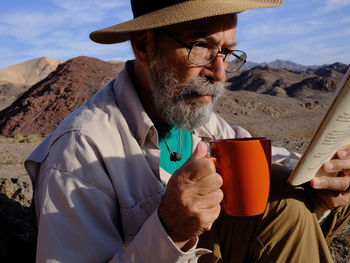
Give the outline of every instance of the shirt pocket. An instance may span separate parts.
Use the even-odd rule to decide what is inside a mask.
[[[144,223],[159,206],[163,195],[165,191],[165,187],[159,191],[148,196],[136,203],[128,207],[120,207],[122,221],[124,241],[127,243],[136,235]]]

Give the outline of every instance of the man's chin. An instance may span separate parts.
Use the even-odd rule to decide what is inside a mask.
[[[185,130],[193,131],[195,129],[200,127],[208,122],[212,113],[213,109],[213,107],[212,103],[210,103],[196,102],[191,108],[190,112],[184,113],[182,116],[182,121],[176,125],[178,126]],[[185,118],[183,117],[186,116]]]

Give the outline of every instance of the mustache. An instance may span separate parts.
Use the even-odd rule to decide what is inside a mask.
[[[210,81],[204,77],[198,77],[198,78],[187,81],[182,87],[179,93],[176,97],[175,99],[176,101],[185,100],[198,96],[208,95],[212,95],[213,99],[213,100],[221,96],[223,93],[225,89],[225,84],[221,82],[214,82],[214,83]]]

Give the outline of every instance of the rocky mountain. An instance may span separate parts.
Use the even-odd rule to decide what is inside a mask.
[[[0,133],[4,135],[8,135],[16,133],[20,133],[24,135],[33,134],[38,134],[47,135],[57,126],[59,122],[71,112],[81,105],[108,82],[117,76],[124,63],[109,63],[94,58],[86,57],[77,57],[59,65],[56,70],[51,73],[44,79],[33,86],[16,100],[12,105],[0,112]]]
[[[347,71],[349,67],[349,65],[348,65],[338,62],[333,64],[322,66],[324,67],[318,67],[313,70],[313,72],[317,75],[324,77],[339,77],[339,74],[345,74]],[[312,73],[312,70],[311,71]]]
[[[251,91],[259,93],[270,93],[277,88],[284,88],[288,87],[294,83],[301,81],[309,76],[307,73],[302,73],[300,74],[282,69],[275,69],[268,66],[257,66],[250,70],[244,71],[239,74],[228,79],[229,84],[230,82],[229,90],[244,90]]]
[[[4,84],[0,84],[0,111],[11,105],[12,102],[16,100],[16,98],[17,98],[27,90],[31,87],[30,86],[18,84],[8,83],[2,83]]]
[[[301,64],[295,63],[291,61],[285,60],[276,60],[269,63],[267,64],[270,66],[274,68],[284,69],[294,71],[304,71],[308,69],[312,69],[319,66],[306,66]]]
[[[0,111],[8,106],[17,98],[23,93],[30,87],[43,79],[48,76],[49,73],[56,69],[58,65],[65,61],[59,60],[55,60],[51,58],[45,57],[30,60],[19,64],[13,65],[0,71]]]
[[[18,64],[10,66],[0,71],[0,82],[7,82],[15,84],[19,84],[31,86],[35,84],[46,77],[50,73],[57,68],[58,65],[65,61],[60,60],[56,60],[51,58],[45,57],[34,59]]]
[[[256,66],[250,70],[244,71],[232,76],[229,80],[230,84],[230,90],[246,90],[264,94],[272,95],[280,97],[288,96],[304,100],[309,98],[316,99],[317,97],[322,100],[324,93],[330,92],[334,92],[338,84],[341,80],[349,65],[338,63],[334,63],[334,64],[314,69],[309,69],[300,72],[282,69],[277,69],[270,66]]]
[[[267,66],[278,69],[285,69],[293,71],[299,71],[297,72],[304,71],[310,69],[314,69],[325,66],[325,65],[319,66],[321,65],[313,65],[307,66],[290,61],[277,59],[277,60],[268,63],[266,62],[259,63],[253,62],[247,62],[242,68],[245,70],[249,70],[255,67],[260,66]]]

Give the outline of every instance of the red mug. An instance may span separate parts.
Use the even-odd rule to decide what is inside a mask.
[[[271,139],[263,137],[241,138],[217,140],[210,142],[210,157],[214,162],[217,170],[223,179],[223,183],[222,190],[225,195],[221,204],[224,212],[229,215],[236,216],[249,216],[262,214],[265,210],[269,194],[270,182],[271,158]]]

